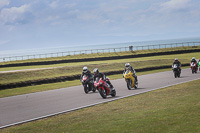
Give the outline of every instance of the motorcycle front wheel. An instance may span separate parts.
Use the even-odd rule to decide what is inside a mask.
[[[194,69],[192,69],[192,74],[194,74]]]
[[[89,85],[87,84],[85,85],[84,86],[84,90],[86,94],[89,92]]]
[[[99,91],[99,92],[102,97],[103,98],[105,98],[103,99],[107,98],[106,91],[101,88],[97,90]]]
[[[112,90],[111,96],[114,97],[116,96],[116,91],[114,90]]]
[[[96,88],[94,86],[92,90],[94,92],[96,92]]]
[[[130,91],[132,87],[132,83],[131,79],[127,79],[127,87]]]
[[[174,72],[174,77],[177,78],[177,72]]]

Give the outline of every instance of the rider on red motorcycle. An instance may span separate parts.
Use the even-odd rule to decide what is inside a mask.
[[[192,63],[196,63],[196,67],[198,67],[198,64],[194,56],[191,61],[191,63],[194,62]]]
[[[102,80],[103,80],[107,83],[108,83],[111,89],[114,89],[113,85],[111,83],[109,78],[106,78],[105,74],[100,72],[99,72],[98,68],[96,68],[93,70],[94,76],[94,81],[96,81],[96,78],[102,78]]]
[[[192,62],[197,63],[197,62],[195,58],[194,56],[191,61],[192,64]]]
[[[124,72],[125,74],[126,70],[130,70],[133,74],[134,79],[135,77],[136,82],[138,82],[137,75],[136,77],[136,72],[130,64],[131,63],[127,63],[126,62],[125,67],[123,74]]]
[[[175,60],[172,65],[173,68],[174,64],[177,64],[178,68],[178,69],[180,72],[181,74],[181,63],[176,57]]]
[[[82,68],[84,69],[83,70],[81,76],[81,80],[84,75],[88,76],[88,79],[86,80],[91,80],[93,78],[93,74],[92,76],[91,71],[90,72],[86,66]]]

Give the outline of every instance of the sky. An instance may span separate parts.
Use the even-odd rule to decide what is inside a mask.
[[[106,44],[141,41],[155,40],[172,39],[181,38],[200,37],[200,0],[0,0],[0,50],[32,49],[33,48],[44,48],[70,46],[82,46],[89,45]]]

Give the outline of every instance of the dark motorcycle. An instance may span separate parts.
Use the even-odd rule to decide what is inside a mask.
[[[94,88],[94,83],[92,78],[90,79],[89,80],[88,76],[84,75],[82,78],[81,82],[82,82],[84,89],[84,90],[86,94],[90,91],[91,91],[95,92],[96,90],[95,86]]]
[[[180,70],[177,64],[174,64],[173,66],[173,70],[174,76],[175,78],[180,77]]]
[[[106,99],[104,98],[107,98],[108,95],[112,95],[110,96],[114,97],[116,96],[116,92],[115,89],[111,89],[111,88],[104,80],[103,81],[101,77],[100,80],[98,77],[97,79],[94,83],[95,89],[96,87],[102,97],[102,98]]]

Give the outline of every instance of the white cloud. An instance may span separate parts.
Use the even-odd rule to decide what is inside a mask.
[[[166,2],[161,4],[161,6],[162,10],[166,10],[170,11],[173,10],[171,11],[175,10],[184,9],[188,7],[188,3],[192,0],[171,0]]]
[[[9,5],[10,1],[9,3],[9,0],[0,0],[0,8],[5,6]]]
[[[29,7],[29,5],[26,5],[26,4],[19,7],[14,7],[1,9],[3,10],[0,12],[0,21],[1,19],[3,23],[6,24],[15,24],[21,22],[25,19],[25,16],[24,16],[27,11],[28,11]]]

